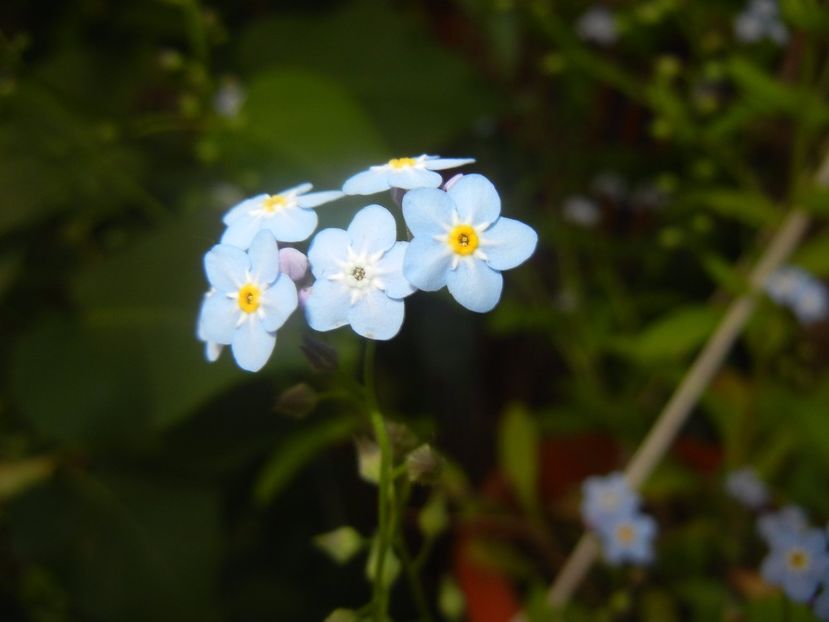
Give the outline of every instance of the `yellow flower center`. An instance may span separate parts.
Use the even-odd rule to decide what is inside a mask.
[[[388,164],[392,169],[399,170],[410,167],[414,166],[417,162],[415,158],[394,158],[389,161]]]
[[[471,225],[456,225],[450,232],[448,238],[448,242],[453,251],[458,254],[466,256],[472,254],[479,247],[479,237],[477,231]]]
[[[264,210],[268,212],[273,213],[284,207],[288,204],[288,200],[284,196],[280,195],[270,195],[264,199],[262,206]]]
[[[261,290],[256,285],[250,284],[246,284],[238,291],[238,304],[241,310],[247,313],[253,313],[259,308],[260,304]]]
[[[635,531],[631,525],[627,524],[623,524],[617,527],[616,534],[617,540],[624,544],[629,544],[633,542],[635,538]]]
[[[805,570],[809,564],[809,557],[807,553],[800,549],[795,549],[790,551],[788,557],[788,564],[791,569],[797,571]]]

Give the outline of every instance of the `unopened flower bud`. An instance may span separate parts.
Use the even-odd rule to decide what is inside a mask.
[[[334,562],[341,565],[346,563],[356,555],[363,547],[364,541],[361,535],[353,528],[349,526],[343,526],[329,532],[318,535],[314,539],[314,544],[321,550],[331,557]]]
[[[356,439],[355,444],[357,454],[358,468],[359,475],[364,481],[374,484],[378,484],[380,479],[381,457],[380,447],[373,441],[364,437]]]
[[[318,399],[316,392],[307,383],[299,383],[285,390],[278,396],[273,408],[275,412],[292,417],[301,418],[309,414],[316,406]]]
[[[441,457],[428,444],[424,444],[413,451],[406,456],[406,469],[410,482],[428,485],[435,483],[439,477],[441,472],[443,463]]]
[[[284,273],[295,283],[300,281],[306,276],[308,267],[308,260],[305,254],[295,248],[289,247],[283,247],[279,251],[280,272]]]

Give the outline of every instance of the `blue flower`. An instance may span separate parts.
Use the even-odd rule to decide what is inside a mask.
[[[769,495],[765,485],[758,477],[755,471],[749,467],[745,467],[731,472],[727,475],[725,487],[729,495],[747,507],[755,510],[760,508],[768,502]]]
[[[778,540],[784,539],[791,533],[801,532],[809,528],[809,524],[807,518],[802,509],[796,506],[790,505],[784,507],[777,511],[765,514],[758,518],[757,523],[757,529],[759,533],[769,546],[773,547]]]
[[[330,228],[320,231],[311,242],[308,254],[312,272],[316,280],[304,304],[309,326],[318,331],[326,331],[350,324],[354,331],[367,338],[387,341],[398,333],[404,318],[404,298],[415,291],[402,274],[403,259],[408,243],[396,241],[396,224],[391,212],[378,205],[370,205],[358,211],[347,230]]]
[[[390,159],[386,164],[371,166],[368,170],[355,174],[344,183],[343,190],[347,195],[369,195],[393,188],[411,189],[422,187],[429,187],[436,188],[442,184],[442,176],[434,171],[458,167],[475,162],[472,158],[442,158],[438,156],[422,155],[417,157],[407,157]]]
[[[413,236],[404,260],[404,275],[416,287],[425,291],[436,291],[447,286],[451,295],[463,306],[472,311],[483,312],[491,310],[499,301],[503,285],[502,271],[518,266],[531,256],[537,244],[537,234],[532,228],[516,220],[500,217],[501,206],[499,195],[491,182],[481,175],[473,174],[462,177],[446,191],[433,188],[419,188],[406,193],[403,199],[403,212],[406,223]]]
[[[779,45],[783,45],[788,41],[789,35],[787,28],[781,21],[779,17],[779,8],[776,0],[751,0],[744,10],[736,18],[734,24],[735,34],[740,41],[747,43],[753,43],[768,38]]]
[[[223,349],[223,345],[213,341],[208,340],[205,333],[204,320],[204,305],[209,298],[215,294],[216,290],[212,288],[205,294],[197,323],[197,339],[201,341],[205,342],[205,358],[211,363],[217,361]]]
[[[247,252],[227,244],[216,245],[206,254],[204,262],[208,279],[214,291],[204,298],[198,330],[200,338],[209,344],[230,345],[237,364],[246,371],[257,371],[263,367],[275,347],[277,331],[296,308],[298,303],[296,287],[289,277],[280,273],[278,249],[275,239],[269,231],[261,231],[256,235]]]
[[[802,324],[809,324],[824,320],[829,316],[829,294],[823,283],[804,270],[790,265],[780,268],[770,275],[765,284],[766,292],[770,298],[779,304],[786,306],[794,313]]]
[[[592,528],[599,529],[605,526],[614,524],[620,517],[632,516],[638,509],[640,502],[638,494],[631,489],[623,473],[615,472],[603,477],[596,476],[586,479],[583,485],[583,498],[581,506],[581,515],[586,524]]]
[[[826,551],[826,534],[821,530],[809,528],[778,533],[769,553],[762,564],[761,574],[768,583],[780,587],[788,597],[797,602],[806,602],[814,595],[829,566],[829,556]]]
[[[656,522],[648,515],[637,513],[633,513],[626,516],[621,516],[604,524],[598,531],[604,554],[608,562],[615,565],[625,562],[630,562],[636,564],[646,564],[651,562],[653,558],[653,540],[657,532]]]
[[[829,589],[826,582],[822,591],[813,604],[813,612],[818,619],[824,621],[829,621]]]
[[[229,244],[244,250],[250,247],[252,240],[260,230],[269,230],[277,241],[296,242],[307,239],[317,226],[318,218],[313,208],[342,197],[343,193],[339,191],[329,191],[306,194],[313,186],[309,183],[305,183],[273,195],[261,194],[243,201],[229,210],[223,220],[227,227],[221,239],[222,244]]]

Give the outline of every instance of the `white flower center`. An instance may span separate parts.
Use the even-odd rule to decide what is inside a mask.
[[[445,232],[434,236],[435,240],[446,244],[447,250],[451,255],[451,269],[455,270],[461,261],[467,261],[474,258],[486,261],[487,256],[482,247],[488,243],[483,234],[491,223],[485,222],[475,225],[469,222],[462,221],[455,212],[453,212],[451,222],[442,224]]]
[[[339,281],[350,290],[351,305],[375,289],[384,290],[385,285],[382,279],[382,272],[377,265],[384,254],[382,251],[372,254],[365,252],[357,253],[349,246],[346,258],[339,262],[341,271],[328,277],[330,280]]]
[[[237,327],[242,325],[248,321],[253,321],[256,319],[264,319],[265,315],[265,310],[261,302],[262,294],[269,288],[268,284],[258,282],[248,271],[244,282],[236,292],[229,292],[225,295],[236,302],[240,313],[237,322]]]

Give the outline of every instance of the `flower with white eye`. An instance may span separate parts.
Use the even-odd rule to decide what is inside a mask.
[[[247,249],[258,232],[262,230],[269,230],[278,242],[297,242],[305,240],[312,234],[318,223],[318,217],[313,208],[342,197],[343,193],[339,191],[327,191],[307,194],[312,188],[311,183],[305,183],[273,195],[261,194],[243,201],[232,208],[224,215],[223,222],[228,226],[221,239],[221,243],[235,246],[243,250]]]
[[[446,191],[435,188],[418,188],[405,194],[403,200],[403,212],[406,223],[413,236],[406,253],[403,268],[405,276],[412,285],[424,291],[436,291],[446,286],[451,294],[463,307],[476,312],[490,311],[499,301],[503,285],[502,271],[516,267],[528,259],[535,250],[538,236],[530,226],[513,219],[502,217],[500,197],[492,183],[480,174],[470,174],[459,179]]]
[[[796,530],[792,530],[779,533],[771,544],[771,550],[763,562],[761,569],[762,576],[768,583],[780,587],[788,597],[797,602],[806,602],[814,595],[829,566],[829,556],[826,551],[826,535],[822,530],[811,528]]]
[[[640,502],[638,494],[631,489],[623,473],[615,472],[605,476],[594,476],[586,479],[583,485],[583,498],[581,508],[581,515],[586,524],[592,528],[597,529],[612,523],[621,516],[629,516],[638,510]]]
[[[657,532],[656,522],[649,515],[635,513],[618,517],[602,526],[598,531],[604,554],[608,562],[615,565],[625,562],[637,564],[649,564],[653,558],[653,540]]]
[[[476,162],[471,158],[443,158],[431,155],[422,155],[417,157],[404,157],[391,159],[385,164],[371,166],[368,170],[355,174],[346,181],[343,186],[343,193],[350,195],[369,195],[394,188],[409,189],[424,187],[436,188],[442,184],[443,179],[441,175],[435,171],[457,167]]]
[[[216,245],[205,255],[205,268],[213,292],[204,298],[199,321],[198,336],[209,344],[230,345],[237,365],[248,371],[257,371],[265,365],[276,345],[276,332],[296,308],[298,303],[296,286],[288,276],[281,273],[277,244],[270,231],[261,231],[256,235],[247,252],[227,244]],[[212,356],[208,348],[208,359]]]
[[[402,270],[403,259],[408,243],[397,241],[396,224],[391,212],[378,205],[369,205],[358,212],[347,229],[324,229],[315,236],[310,245],[308,256],[312,272],[316,279],[304,303],[308,323],[314,330],[327,331],[349,324],[355,332],[369,339],[388,340],[398,334],[404,318],[404,298],[414,292],[415,288],[404,278]]]

